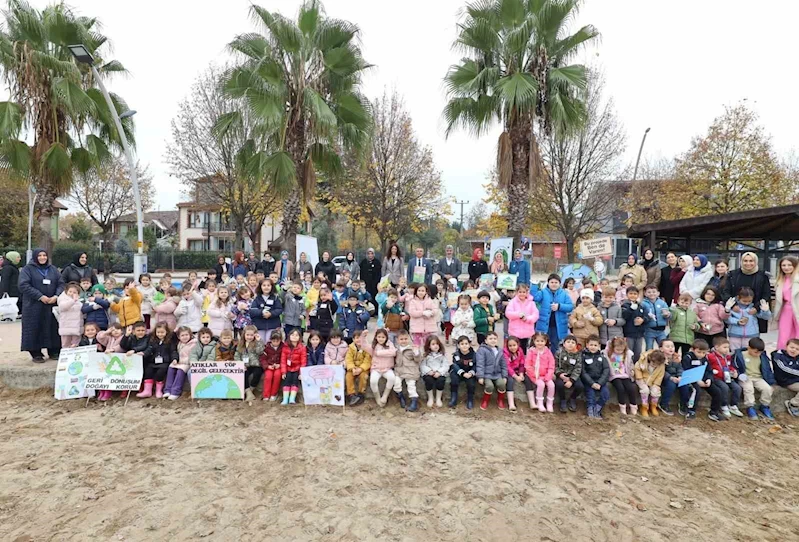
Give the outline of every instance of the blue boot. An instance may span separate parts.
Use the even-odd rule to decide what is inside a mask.
[[[587,413],[589,418],[594,418],[595,416],[595,406],[593,405],[588,405],[587,408]]]
[[[748,407],[747,408],[747,415],[749,419],[754,421],[758,420],[758,417],[756,409],[752,406]]]
[[[474,392],[472,391],[468,391],[467,389],[467,393],[466,406],[467,410],[472,410],[474,406]]]
[[[769,420],[773,420],[775,419],[771,411],[769,406],[763,405],[760,406],[760,411],[763,416]]]
[[[417,397],[414,397],[410,398],[410,406],[408,407],[408,411],[411,412],[416,412],[418,409],[418,399]]]
[[[453,408],[456,406],[458,399],[458,389],[455,389],[451,388],[451,396],[448,405],[449,408]]]
[[[396,395],[400,403],[402,409],[406,409],[406,400],[404,394],[401,392],[395,392]]]

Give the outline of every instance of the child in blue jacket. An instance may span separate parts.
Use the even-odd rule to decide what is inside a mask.
[[[345,339],[351,339],[362,331],[366,329],[367,324],[370,317],[369,313],[363,306],[359,304],[359,300],[358,295],[354,292],[350,292],[348,299],[348,304],[344,309],[342,313],[342,318],[339,326],[343,333]]]
[[[325,349],[321,336],[318,331],[312,330],[309,335],[306,348],[307,352],[307,366],[325,365],[324,355]]]
[[[109,325],[108,314],[108,310],[110,306],[110,302],[105,298],[106,292],[104,286],[97,284],[91,288],[90,295],[80,309],[85,316],[85,323],[96,323],[101,331],[107,330]]]
[[[785,405],[788,413],[795,417],[799,417],[799,338],[791,338],[787,343],[784,350],[776,351],[772,354],[773,370],[776,382],[778,385],[796,393],[793,398],[785,401]]]
[[[647,351],[652,349],[655,341],[659,347],[667,337],[666,329],[670,315],[669,306],[663,299],[659,298],[660,294],[657,285],[648,285],[645,289],[645,298],[640,302],[646,314],[644,335],[645,343],[645,348]]]
[[[539,317],[536,323],[536,331],[547,334],[550,340],[550,348],[554,355],[559,348],[561,340],[569,334],[568,317],[574,308],[574,304],[566,291],[561,288],[561,281],[559,275],[552,273],[548,278],[546,288],[540,290],[535,286],[531,287],[531,293],[535,290],[533,298],[539,309]]]
[[[735,299],[731,298],[725,307],[730,313],[729,319],[728,336],[732,350],[746,349],[750,338],[760,338],[760,333],[758,319],[769,321],[772,316],[767,302],[762,300],[759,308],[753,304],[754,294],[753,290],[747,287],[742,287]]]

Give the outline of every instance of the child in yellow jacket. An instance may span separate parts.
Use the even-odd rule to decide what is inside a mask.
[[[349,398],[349,405],[353,406],[358,404],[364,400],[364,395],[369,379],[372,360],[371,355],[362,348],[362,341],[367,332],[365,331],[355,334],[347,352],[345,360],[346,374],[345,378],[346,386],[346,392]],[[357,380],[357,390],[356,387],[356,378]]]
[[[584,346],[588,337],[595,335],[599,336],[599,328],[603,322],[601,314],[594,304],[594,290],[584,289],[580,292],[580,303],[569,316],[569,324],[572,328],[573,334],[577,339],[579,345]]]
[[[119,323],[124,327],[126,327],[143,320],[141,309],[143,297],[141,293],[136,287],[135,282],[131,277],[125,280],[123,288],[123,297],[118,301],[110,304],[110,309],[118,315]]]
[[[639,360],[634,366],[634,374],[641,398],[641,417],[648,417],[650,412],[653,416],[658,416],[658,403],[661,396],[661,384],[665,375],[665,355],[659,350],[651,350],[644,353]]]

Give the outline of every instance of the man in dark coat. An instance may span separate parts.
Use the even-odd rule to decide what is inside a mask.
[[[72,262],[63,269],[62,276],[65,284],[72,282],[79,283],[84,278],[90,278],[92,282],[92,286],[98,283],[97,277],[93,269],[88,264],[88,257],[86,252],[79,252],[74,255]]]
[[[424,257],[424,249],[421,247],[416,247],[414,258],[409,258],[406,273],[406,277],[408,284],[419,282],[414,279],[415,272],[417,267],[424,268],[424,278],[423,283],[429,285],[432,281],[433,268],[434,266],[431,260]],[[433,295],[431,292],[431,298]]]
[[[268,252],[264,252],[263,258],[259,264],[258,270],[262,271],[267,278],[271,272],[275,269],[275,265],[276,263],[271,254],[267,251]]]
[[[367,291],[371,294],[373,299],[377,297],[377,286],[381,278],[382,266],[379,261],[375,258],[375,253],[373,248],[369,248],[367,252],[367,256],[360,264],[360,274],[361,280],[365,282]]]
[[[50,262],[47,252],[42,249],[36,249],[30,262],[20,271],[19,284],[19,289],[23,297],[21,351],[28,351],[35,363],[44,363],[42,349],[47,348],[50,359],[58,359],[61,348],[61,339],[58,333],[58,323],[53,314],[53,308],[57,301],[57,297],[64,291],[64,281],[62,276]]]
[[[18,285],[19,281],[19,271],[18,267],[21,257],[19,253],[15,251],[10,251],[5,255],[5,259],[2,267],[0,270],[0,298],[7,294],[10,297],[17,298],[18,313],[22,311],[22,298],[20,294]]]

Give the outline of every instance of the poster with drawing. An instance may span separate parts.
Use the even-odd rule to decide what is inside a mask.
[[[305,405],[322,405],[345,406],[344,367],[340,365],[320,365],[300,368],[301,374],[303,401]]]
[[[54,396],[56,400],[62,400],[94,397],[94,390],[86,389],[88,357],[92,353],[96,353],[97,345],[90,346],[62,349],[57,362],[54,389]]]
[[[88,389],[119,391],[136,391],[140,388],[143,377],[143,359],[141,355],[128,356],[124,353],[102,353],[94,352],[87,355],[87,378],[85,386]]]
[[[296,254],[295,263],[299,261],[300,254],[304,252],[313,269],[315,269],[320,260],[320,256],[318,248],[317,239],[314,237],[302,235],[296,235]]]
[[[191,395],[193,399],[227,399],[240,400],[244,399],[244,380],[246,369],[244,361],[207,361],[203,362],[191,362],[190,379]]]
[[[497,253],[500,253],[506,270],[509,268],[509,265],[512,258],[513,250],[513,238],[499,238],[491,240],[490,249],[490,258],[488,262],[489,269],[493,269],[492,266],[495,260]]]

